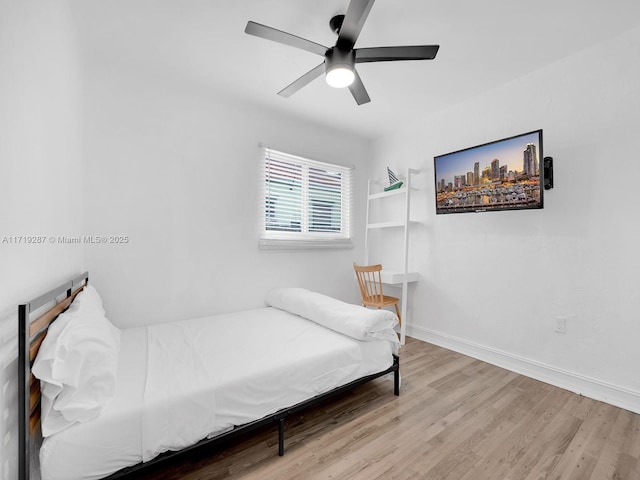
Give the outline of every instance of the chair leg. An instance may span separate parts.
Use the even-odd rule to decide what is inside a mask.
[[[394,305],[398,319],[399,319],[399,323],[402,324],[402,321],[399,309],[397,303],[394,304]]]

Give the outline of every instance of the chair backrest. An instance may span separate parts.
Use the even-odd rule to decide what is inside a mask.
[[[382,265],[359,266],[354,262],[353,266],[355,271],[362,297],[364,303],[370,303],[374,304],[381,303],[383,299],[381,276]]]

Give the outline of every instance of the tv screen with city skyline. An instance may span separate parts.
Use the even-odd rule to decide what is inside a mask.
[[[542,129],[526,133],[476,146],[434,157],[436,208],[436,214],[529,209],[543,208],[543,152]]]

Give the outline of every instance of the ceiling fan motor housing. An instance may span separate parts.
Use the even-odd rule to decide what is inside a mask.
[[[354,49],[344,50],[336,46],[328,50],[325,55],[325,78],[327,83],[334,88],[344,88],[352,85],[356,79],[355,64],[355,53]]]
[[[328,72],[335,68],[345,68],[353,70],[355,66],[355,51],[351,50],[347,51],[341,50],[336,47],[333,47],[327,51],[325,57],[325,71]]]

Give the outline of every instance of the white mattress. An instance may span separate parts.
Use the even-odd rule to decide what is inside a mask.
[[[231,428],[260,418],[366,375],[383,371],[392,365],[392,344],[386,341],[361,342],[279,309],[270,307],[161,325],[123,330],[116,397],[97,419],[81,424],[77,424],[44,440],[40,453],[42,480],[98,479],[125,467],[149,460],[162,451],[178,449]]]

